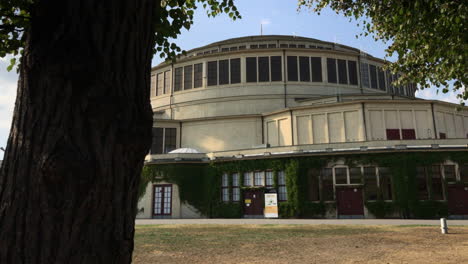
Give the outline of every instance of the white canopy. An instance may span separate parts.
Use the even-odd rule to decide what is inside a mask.
[[[202,153],[197,150],[192,148],[180,148],[169,152],[169,153],[173,154],[171,153]]]

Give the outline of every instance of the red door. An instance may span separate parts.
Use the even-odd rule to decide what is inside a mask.
[[[171,215],[172,203],[172,185],[170,184],[167,184],[163,185],[154,185],[154,194],[153,215],[156,216],[167,216]]]
[[[336,189],[336,193],[337,205],[338,215],[364,215],[364,211],[363,198],[362,188],[358,187],[347,187],[343,188],[337,187]]]
[[[468,215],[468,186],[453,185],[449,185],[448,190],[448,204],[449,214],[454,215]]]
[[[264,191],[262,190],[245,190],[244,195],[244,215],[256,216],[264,214],[263,209],[264,211]]]

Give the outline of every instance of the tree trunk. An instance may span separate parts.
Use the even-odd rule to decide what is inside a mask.
[[[53,0],[36,0],[32,9],[31,27],[26,33],[27,39],[20,67],[20,76],[12,126],[3,165],[0,171],[0,263],[45,263],[130,263],[132,258],[137,192],[143,161],[151,142],[152,113],[149,98],[151,60],[154,42],[154,17],[161,1],[147,0]]]

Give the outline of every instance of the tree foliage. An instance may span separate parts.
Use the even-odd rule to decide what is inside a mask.
[[[188,31],[193,24],[194,12],[197,7],[201,5],[206,9],[208,16],[212,17],[225,12],[231,19],[235,20],[242,17],[234,4],[234,0],[161,0],[161,5],[157,7],[157,14],[154,21],[156,30],[155,35],[155,44],[154,53],[158,53],[161,58],[174,59],[182,50],[172,40],[176,38],[185,27]],[[16,57],[21,54],[25,40],[25,33],[30,25],[30,14],[34,6],[34,0],[2,0],[0,4],[0,57],[4,57],[9,54],[13,56],[8,70],[11,70],[17,61]]]
[[[453,90],[462,90],[459,99],[468,100],[468,92],[466,88],[468,77],[467,55],[468,51],[468,32],[467,28],[468,2],[453,0],[415,0],[409,1],[393,0],[299,0],[299,8],[307,8],[319,13],[327,7],[344,16],[359,21],[363,29],[363,35],[370,35],[376,40],[381,40],[390,44],[386,50],[386,56],[390,57],[397,54],[397,62],[388,65],[389,69],[394,73],[398,72],[402,73],[399,83],[413,82],[419,84],[420,89],[429,88],[432,84],[446,94],[449,90],[450,81],[453,81]]]

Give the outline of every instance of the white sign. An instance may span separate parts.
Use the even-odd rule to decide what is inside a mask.
[[[275,193],[265,193],[265,205],[264,214],[265,218],[278,218],[278,211],[277,194]]]

